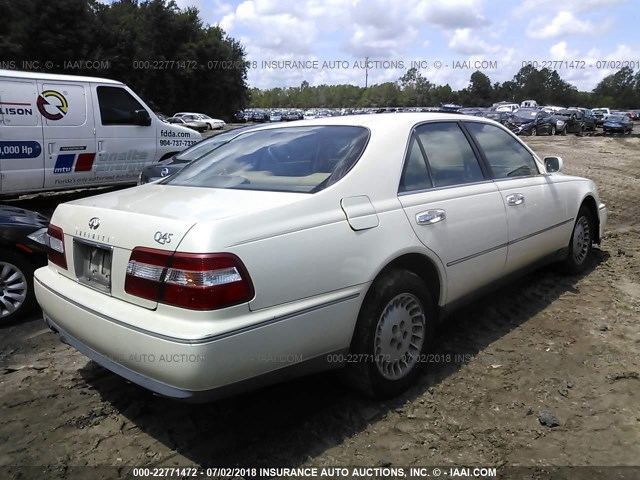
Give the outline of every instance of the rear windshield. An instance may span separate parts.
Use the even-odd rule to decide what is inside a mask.
[[[241,132],[232,131],[220,134],[201,141],[175,155],[175,159],[179,161],[186,162],[192,161],[199,158],[222,145]]]
[[[315,193],[338,181],[352,168],[363,152],[369,137],[369,131],[363,127],[345,126],[308,126],[253,131],[242,134],[190,164],[181,171],[163,182],[168,185],[310,193]]]

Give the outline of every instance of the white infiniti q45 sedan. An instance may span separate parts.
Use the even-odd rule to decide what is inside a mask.
[[[343,367],[354,385],[373,396],[397,395],[414,381],[437,323],[455,308],[505,279],[547,262],[558,262],[567,272],[578,274],[588,266],[592,245],[601,239],[608,214],[591,180],[562,174],[562,158],[550,156],[541,161],[524,143],[495,121],[460,115],[405,113],[328,118],[266,126],[241,134],[178,173],[154,183],[62,204],[54,212],[49,229],[49,264],[35,272],[35,291],[47,323],[61,339],[108,369],[159,394],[194,401],[211,399],[309,372]]]

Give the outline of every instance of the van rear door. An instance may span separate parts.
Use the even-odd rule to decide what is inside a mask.
[[[36,80],[0,78],[0,193],[4,194],[42,189],[44,178],[44,155],[42,123],[37,104],[38,94]]]
[[[58,83],[39,81],[38,109],[42,119],[45,144],[45,188],[50,189],[90,185],[96,182],[94,167],[96,147],[93,112],[90,106],[91,92],[88,83]]]
[[[155,114],[145,107],[141,101],[133,95],[131,91],[123,85],[114,84],[110,85],[93,84],[93,99],[96,116],[97,147],[96,172],[100,183],[135,183],[143,167],[155,160],[157,147]],[[151,119],[150,125],[137,125],[135,113],[138,109],[146,111]]]

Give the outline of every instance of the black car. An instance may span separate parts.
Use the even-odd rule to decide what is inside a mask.
[[[251,116],[243,111],[239,111],[234,114],[233,118],[236,123],[245,123],[249,120],[247,118]]]
[[[512,113],[510,112],[487,111],[481,114],[482,117],[490,119],[500,123],[504,125],[511,119]]]
[[[46,265],[47,261],[47,252],[46,231],[49,221],[45,216],[35,212],[10,206],[0,205],[0,324],[4,324],[18,319],[25,316],[35,307],[36,303],[33,288],[33,273],[36,268]]]
[[[239,133],[257,128],[257,126],[247,126],[238,128],[206,138],[199,142],[173,156],[168,162],[157,163],[146,167],[142,170],[138,180],[138,185],[145,184],[173,174],[183,169],[186,164],[207,154],[238,135]]]
[[[259,111],[255,111],[251,114],[251,118],[249,120],[254,121],[252,122],[263,123],[267,122],[270,120],[270,116],[267,112]]]
[[[586,130],[590,131],[595,132],[597,127],[597,118],[595,117],[590,109],[582,108],[578,108],[583,114],[585,125]]]
[[[587,124],[584,116],[582,112],[578,110],[571,110],[570,109],[557,111],[553,116],[556,122],[556,129],[560,134],[565,135],[568,133],[574,133],[579,135],[583,135],[587,129]]]
[[[619,133],[623,134],[627,133],[631,134],[633,129],[634,123],[635,122],[631,121],[627,115],[622,114],[616,115],[612,114],[607,117],[602,126],[604,133]]]
[[[605,117],[609,115],[609,111],[608,109],[600,108],[595,108],[591,110],[591,111],[596,120],[596,124],[599,128],[604,123],[605,119]]]
[[[505,126],[518,135],[529,135],[533,136],[546,134],[549,135],[555,135],[556,131],[556,125],[551,115],[541,110],[530,108],[521,108],[514,112],[509,118],[505,124]]]

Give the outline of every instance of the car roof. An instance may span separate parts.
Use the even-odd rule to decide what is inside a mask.
[[[330,117],[325,117],[308,120],[303,120],[288,122],[285,124],[268,124],[260,126],[256,130],[262,130],[300,126],[358,126],[368,128],[372,130],[409,129],[418,123],[432,121],[450,121],[465,120],[485,123],[494,125],[495,122],[475,116],[452,113],[428,112],[402,112],[388,115],[372,114],[350,115]]]

